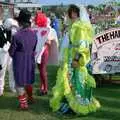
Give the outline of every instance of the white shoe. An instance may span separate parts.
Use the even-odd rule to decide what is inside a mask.
[[[3,92],[1,90],[0,92],[0,96],[3,96]]]

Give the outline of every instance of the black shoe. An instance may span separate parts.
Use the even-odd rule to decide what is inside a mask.
[[[38,94],[38,96],[42,96],[47,95],[47,92],[41,91],[39,91]]]
[[[39,93],[40,96],[43,96],[44,94],[43,90],[42,92],[41,90]]]
[[[45,93],[44,91],[44,95],[47,95],[48,94],[47,90]]]

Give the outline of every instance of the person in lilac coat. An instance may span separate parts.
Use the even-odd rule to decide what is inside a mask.
[[[30,27],[31,23],[30,22],[31,14],[28,10],[24,9],[22,10],[21,10],[19,15],[18,20],[20,26],[20,30],[14,35],[9,52],[10,55],[13,59],[13,68],[15,81],[16,87],[17,93],[18,91],[18,96],[19,104],[20,108],[24,110],[24,109],[28,109],[28,104],[29,102],[33,102],[32,91],[32,84],[34,83],[35,71],[35,64],[34,53],[36,45],[37,39],[36,34]]]

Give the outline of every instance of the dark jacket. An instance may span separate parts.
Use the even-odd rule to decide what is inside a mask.
[[[0,48],[3,48],[4,44],[7,43],[8,40],[11,44],[11,31],[6,29],[5,29],[3,25],[0,25]]]

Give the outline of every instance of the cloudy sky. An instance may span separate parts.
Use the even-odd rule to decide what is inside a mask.
[[[60,3],[67,4],[73,4],[71,3],[80,4],[92,4],[96,5],[101,3],[107,0],[36,0],[39,1],[40,4],[45,5],[47,4],[48,6],[48,4],[51,5],[55,4],[53,5],[58,4],[62,4]],[[120,0],[117,0],[119,1],[120,1]],[[109,1],[110,0],[108,0],[108,1]]]

